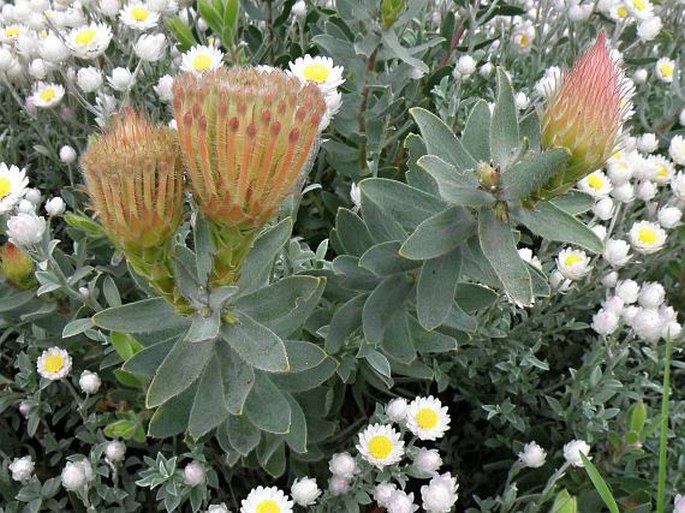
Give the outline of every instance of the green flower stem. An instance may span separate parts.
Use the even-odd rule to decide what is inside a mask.
[[[667,438],[668,426],[669,404],[670,378],[670,372],[671,354],[672,346],[670,336],[666,336],[664,363],[664,372],[662,398],[659,457],[656,513],[665,513],[665,495],[666,475],[667,453]]]

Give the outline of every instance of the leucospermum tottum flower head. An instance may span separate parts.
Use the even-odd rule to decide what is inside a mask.
[[[572,68],[557,80],[546,106],[541,113],[542,141],[543,148],[565,147],[572,153],[566,169],[558,174],[540,191],[540,196],[544,199],[563,193],[575,183],[592,171],[602,167],[620,143],[623,125],[632,113],[632,98],[634,87],[631,81],[626,78],[618,63],[612,58],[604,32],[600,32],[594,45],[578,58]]]
[[[169,299],[173,281],[168,265],[170,240],[180,224],[183,212],[183,183],[180,158],[174,131],[165,127],[157,127],[144,116],[128,109],[122,114],[114,116],[110,127],[101,134],[92,138],[80,161],[93,208],[98,214],[104,230],[113,242],[123,250],[135,270],[149,280]]]
[[[317,145],[320,122],[326,107],[322,95],[315,84],[302,85],[299,80],[279,70],[265,72],[253,67],[219,68],[201,74],[185,73],[176,79],[173,85],[175,118],[178,126],[178,135],[195,202],[211,223],[216,247],[214,284],[224,284],[233,281],[237,267],[249,246],[250,239],[277,211],[288,194],[299,188],[302,179],[312,161]]]

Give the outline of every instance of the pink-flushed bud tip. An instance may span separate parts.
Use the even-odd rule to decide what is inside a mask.
[[[594,44],[579,57],[570,70],[562,74],[551,93],[549,102],[541,113],[542,141],[543,148],[564,147],[570,150],[571,155],[567,168],[553,179],[543,190],[541,195],[543,199],[562,193],[589,173],[603,165],[620,144],[624,123],[632,114],[632,98],[634,87],[631,81],[627,79],[617,60],[613,58],[604,32],[600,31]]]

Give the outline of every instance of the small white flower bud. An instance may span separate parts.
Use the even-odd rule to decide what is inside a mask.
[[[625,304],[623,300],[619,297],[615,295],[612,295],[605,300],[602,304],[603,308],[619,316],[623,311]]]
[[[662,333],[662,337],[665,338],[670,337],[671,341],[679,338],[682,332],[682,328],[681,324],[675,321],[671,321],[666,324]]]
[[[123,92],[127,90],[132,86],[134,81],[131,71],[125,68],[121,67],[117,67],[112,70],[111,76],[107,80],[111,87],[117,91]]]
[[[605,241],[605,245],[603,253],[603,256],[608,263],[615,267],[620,267],[626,264],[633,256],[629,254],[630,250],[630,245],[625,241],[617,239],[609,239]]]
[[[293,16],[300,18],[305,16],[307,12],[306,4],[304,0],[299,0],[293,4],[291,12],[292,12]]]
[[[66,164],[70,164],[76,161],[77,157],[77,154],[74,148],[68,145],[65,145],[60,148],[59,152],[59,156],[61,161]]]
[[[352,478],[358,471],[356,463],[353,457],[347,452],[333,454],[329,462],[329,471],[335,476],[339,476],[348,479]]]
[[[172,85],[173,87],[173,78],[169,75],[164,75],[158,80],[157,84],[152,88],[162,101],[166,102],[170,102],[173,98]]]
[[[648,342],[656,342],[661,336],[663,332],[663,322],[657,311],[645,308],[638,308],[631,320],[630,326],[631,326],[639,338]]]
[[[601,308],[593,317],[591,327],[598,334],[606,336],[614,332],[619,327],[619,316],[614,312]]]
[[[533,468],[538,468],[544,465],[546,460],[546,451],[534,441],[524,444],[523,451],[518,454],[520,462],[526,467]]]
[[[401,424],[406,420],[407,415],[407,411],[408,405],[406,399],[402,398],[395,398],[388,403],[385,408],[385,412],[388,417],[390,421]]]
[[[79,88],[86,93],[95,92],[99,90],[103,83],[103,77],[100,71],[96,68],[91,66],[79,69],[76,75],[76,82]]]
[[[629,305],[634,303],[637,301],[640,290],[639,285],[633,280],[628,279],[626,280],[622,280],[617,283],[615,294],[623,300],[625,304]]]
[[[345,493],[349,490],[350,486],[349,480],[339,475],[331,475],[329,482],[329,490],[331,495],[335,496],[340,495]]]
[[[49,217],[53,217],[58,216],[64,213],[66,206],[65,202],[60,196],[49,199],[45,204],[45,210]]]
[[[649,282],[642,285],[638,298],[638,304],[644,308],[656,309],[665,301],[665,289],[660,283],[654,282]]]
[[[307,477],[296,479],[293,483],[291,489],[291,496],[296,503],[301,506],[306,507],[314,504],[322,492],[317,486],[316,479]]]
[[[393,483],[389,483],[386,481],[377,484],[374,489],[373,496],[378,505],[384,508],[388,507],[392,493],[397,490],[397,486]]]
[[[653,153],[658,147],[658,140],[654,133],[645,133],[640,136],[637,141],[637,149],[642,152],[647,153]]]
[[[479,69],[479,73],[483,78],[487,78],[492,74],[494,67],[492,63],[490,62],[485,62]]]
[[[205,479],[205,472],[203,467],[198,461],[193,461],[186,465],[183,472],[184,476],[184,480],[187,485],[191,486],[195,486],[199,485],[203,483]]]
[[[418,471],[428,474],[432,474],[438,470],[442,465],[443,461],[437,449],[429,449],[421,447],[414,457],[413,466]]]
[[[522,92],[517,92],[515,96],[515,105],[518,111],[519,110],[523,110],[527,109],[530,104],[530,100],[526,95],[525,93],[521,91]]]
[[[679,117],[679,122],[681,126],[685,126],[685,108],[682,110],[681,111]]]
[[[9,468],[13,480],[21,482],[29,480],[33,474],[35,464],[32,460],[31,456],[25,456],[21,458],[15,458],[9,466]]]
[[[593,208],[593,212],[600,220],[605,221],[611,219],[613,216],[615,208],[614,207],[614,203],[612,199],[608,197],[605,197],[600,199],[594,204]]]
[[[30,411],[30,407],[28,403],[24,401],[21,401],[18,407],[19,413],[25,418],[29,417],[28,416]]]
[[[677,227],[680,224],[682,216],[683,215],[681,210],[675,207],[666,206],[660,209],[657,215],[659,223],[663,228],[669,229]]]
[[[19,213],[31,214],[35,214],[36,206],[31,202],[25,199],[21,199],[16,207],[16,212]]]
[[[581,453],[591,459],[588,455],[590,451],[590,447],[584,440],[573,440],[563,446],[563,453],[564,457],[569,464],[575,467],[583,467],[584,465],[580,456]]]
[[[79,491],[87,485],[87,481],[84,466],[80,465],[79,462],[67,462],[61,474],[62,487],[69,491]]]
[[[209,506],[207,510],[207,513],[230,513],[230,511],[224,502],[220,504],[214,504]]]
[[[101,385],[101,380],[97,373],[92,372],[84,369],[79,379],[79,386],[82,391],[87,394],[95,394],[99,389]]]
[[[469,55],[463,55],[458,59],[455,70],[461,75],[459,76],[467,77],[474,73],[476,69],[476,61]]]
[[[88,288],[84,286],[80,287],[79,287],[78,291],[82,298],[88,298],[90,294],[90,292]]]
[[[25,191],[24,198],[35,205],[41,204],[42,199],[42,195],[39,189],[35,188],[30,188]]]
[[[616,284],[618,280],[618,274],[616,271],[612,271],[608,273],[606,273],[603,277],[602,275],[601,281],[602,285],[608,288],[614,287]]]
[[[121,441],[117,440],[113,440],[108,442],[106,446],[104,451],[106,459],[113,463],[117,463],[123,461],[125,456],[126,450],[126,445]]]
[[[134,52],[142,61],[155,62],[164,57],[166,42],[166,38],[163,34],[160,33],[156,34],[145,34],[141,35],[134,46]]]
[[[48,71],[48,67],[43,59],[37,58],[32,61],[29,65],[28,71],[31,76],[36,79],[40,80],[44,79],[47,75]]]
[[[644,180],[637,185],[635,189],[635,195],[640,199],[645,202],[650,200],[654,198],[657,192],[657,188],[656,184],[648,180]]]

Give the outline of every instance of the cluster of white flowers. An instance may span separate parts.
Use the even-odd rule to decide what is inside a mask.
[[[0,216],[5,216],[6,234],[10,242],[25,248],[38,244],[42,241],[47,225],[45,217],[37,215],[37,211],[43,199],[42,194],[37,189],[28,187],[29,182],[25,169],[20,169],[15,165],[9,165],[0,161]],[[44,205],[45,211],[49,217],[60,216],[65,210],[66,206],[64,200],[59,197],[54,197],[47,200]]]
[[[593,318],[591,326],[594,331],[602,335],[611,335],[623,324],[632,330],[639,339],[651,342],[668,337],[675,339],[679,337],[682,331],[682,327],[678,321],[676,311],[665,303],[665,289],[661,284],[654,282],[648,282],[640,285],[633,280],[628,279],[616,282],[613,294],[609,295]]]
[[[541,468],[546,462],[547,453],[543,448],[534,441],[532,441],[524,445],[523,450],[518,453],[518,464],[523,467],[532,468]],[[569,442],[564,445],[562,450],[564,458],[568,465],[576,467],[583,467],[583,463],[580,455],[581,453],[589,459],[590,446],[585,441],[576,439]]]

